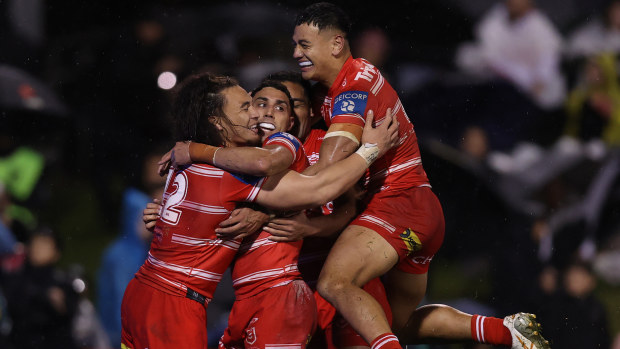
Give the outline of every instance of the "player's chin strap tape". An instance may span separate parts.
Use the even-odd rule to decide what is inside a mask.
[[[204,305],[206,305],[207,297],[187,287],[187,291],[186,298],[196,301],[201,304]]]

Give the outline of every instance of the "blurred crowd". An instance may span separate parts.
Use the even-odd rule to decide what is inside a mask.
[[[429,279],[449,264],[468,277],[485,279],[486,294],[466,300],[467,307],[485,309],[482,313],[507,314],[525,310],[537,314],[554,348],[620,348],[620,96],[618,57],[620,53],[620,1],[538,1],[530,0],[474,1],[443,0],[439,1],[396,1],[379,15],[373,7],[350,1],[334,1],[349,12],[354,22],[353,53],[377,65],[398,92],[418,134],[425,168],[446,212],[446,238]],[[310,1],[273,2],[177,1],[72,3],[35,0],[0,1],[0,348],[118,348],[120,333],[120,303],[125,287],[144,260],[151,239],[141,220],[141,211],[152,198],[162,197],[163,179],[156,174],[157,161],[170,145],[168,109],[172,87],[190,73],[204,71],[233,75],[250,91],[268,73],[297,68],[290,47],[295,12]],[[231,301],[223,291],[210,307],[211,330],[217,334]],[[431,283],[428,302],[441,291],[441,285]]]

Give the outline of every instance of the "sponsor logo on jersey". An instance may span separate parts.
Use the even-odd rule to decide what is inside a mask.
[[[246,334],[246,340],[245,338],[246,343],[250,344],[250,345],[255,343],[257,338],[256,337],[255,328],[253,327],[245,330]]]
[[[258,318],[253,318],[250,322],[250,327],[246,329],[245,328],[246,335],[245,342],[251,345],[255,343],[257,339],[254,325],[258,320]]]
[[[355,103],[353,101],[349,100],[346,100],[342,102],[340,109],[345,112],[351,112],[353,111],[355,107]]]
[[[434,256],[417,256],[410,259],[416,264],[428,264],[432,261],[433,257]]]
[[[417,235],[412,229],[409,228],[399,235],[400,237],[406,245],[409,252],[408,254],[418,251],[422,249],[422,245],[421,241]]]
[[[338,95],[334,100],[333,113],[332,117],[336,115],[347,114],[356,114],[364,115],[368,99],[368,92],[360,91],[347,91]]]
[[[365,62],[364,61],[364,66],[362,70],[357,73],[354,79],[355,80],[356,80],[362,79],[372,83],[373,77],[374,79],[375,70],[374,66],[369,63]]]

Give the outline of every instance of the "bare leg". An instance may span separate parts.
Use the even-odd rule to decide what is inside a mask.
[[[417,308],[425,295],[427,284],[427,273],[421,274],[408,274],[393,268],[383,280],[392,312],[393,319],[392,324],[392,328],[397,335],[407,324],[411,316]]]
[[[393,314],[393,323],[392,327],[395,333],[403,343],[413,344],[418,343],[471,341],[471,315],[459,311],[445,305],[434,304],[417,308],[425,294],[427,283],[427,274],[409,274],[393,268],[386,276],[385,280],[388,297]]]
[[[471,329],[471,315],[462,312],[454,308],[440,304],[433,304],[420,307],[414,311],[405,327],[400,330],[397,335],[402,342],[411,344],[422,343],[445,343],[468,342],[472,342]]]
[[[416,275],[403,272],[391,268],[399,261],[396,252],[390,244],[373,230],[359,226],[349,226],[340,236],[331,251],[320,275],[318,286],[319,293],[334,306],[358,333],[369,342],[381,334],[392,332],[382,308],[377,301],[360,287],[368,281],[389,271],[387,279],[386,288],[393,314],[393,327],[401,342],[410,344],[421,343],[471,341],[471,316],[445,305],[430,305],[417,308],[426,291],[427,274]]]
[[[369,343],[377,337],[382,334],[391,332],[386,316],[378,302],[360,287],[373,278],[384,274],[394,266],[398,260],[398,255],[392,246],[376,232],[367,228],[353,225],[346,228],[333,246],[322,270],[317,288],[320,294],[334,306],[357,332]]]

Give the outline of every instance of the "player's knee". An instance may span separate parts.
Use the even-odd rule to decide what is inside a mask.
[[[344,279],[339,277],[328,275],[327,276],[321,275],[318,282],[317,286],[317,290],[322,297],[329,301],[330,301],[350,285],[351,284]]]

